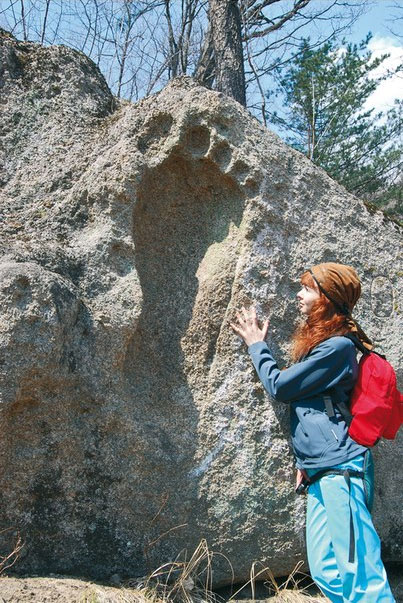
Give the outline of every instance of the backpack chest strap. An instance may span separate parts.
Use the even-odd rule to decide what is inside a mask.
[[[353,417],[350,411],[349,407],[347,403],[339,400],[340,396],[336,388],[334,390],[330,390],[333,394],[328,394],[323,396],[324,403],[326,412],[330,420],[335,420],[336,416],[334,407],[336,406],[348,427],[351,424]]]
[[[324,395],[323,398],[327,416],[328,414],[329,419],[331,419],[336,416],[335,415],[334,406],[332,399],[330,395]]]

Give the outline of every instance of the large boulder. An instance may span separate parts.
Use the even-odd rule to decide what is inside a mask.
[[[324,260],[353,264],[363,279],[364,291],[357,312],[358,319],[402,375],[403,360],[399,346],[403,272],[399,266],[400,226],[366,206],[260,124],[237,103],[186,78],[172,81],[163,91],[136,104],[115,101],[95,65],[83,55],[61,46],[44,48],[1,33],[0,91],[1,95],[0,422],[0,528],[18,527],[25,543],[17,571],[85,574],[95,577],[141,575],[187,550],[188,557],[203,538],[211,550],[225,554],[232,563],[235,580],[247,580],[252,563],[259,560],[279,576],[288,573],[304,556],[304,501],[294,495],[287,406],[270,400],[257,379],[245,348],[228,326],[237,307],[255,302],[260,315],[271,317],[269,342],[282,367],[287,363],[288,342],[297,319],[295,295],[303,268]],[[399,534],[401,484],[395,472],[402,443],[381,442],[376,448],[377,474],[375,521],[383,542],[385,560],[401,561]],[[224,557],[216,557],[214,584],[231,582],[231,571]],[[0,546],[6,548],[7,531]]]

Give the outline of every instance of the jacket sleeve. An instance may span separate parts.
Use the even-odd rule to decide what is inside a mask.
[[[316,396],[333,387],[343,378],[352,375],[352,363],[353,345],[347,338],[335,337],[327,340],[316,346],[305,359],[284,370],[279,369],[266,343],[258,342],[251,345],[248,350],[259,377],[268,393],[278,401],[289,402],[299,399]]]

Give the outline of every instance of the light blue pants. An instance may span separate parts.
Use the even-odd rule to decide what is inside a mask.
[[[351,478],[351,490],[349,495],[348,485],[342,475],[328,475],[309,486],[307,512],[307,549],[309,565],[312,577],[322,591],[333,603],[348,603],[390,603],[395,601],[390,588],[381,558],[380,540],[373,525],[370,513],[366,505],[363,484],[361,478]],[[360,455],[349,461],[335,466],[332,468],[363,470],[364,456]],[[353,563],[349,563],[350,523],[350,504],[353,516],[355,543],[355,558]],[[312,475],[318,470],[310,470],[307,475]]]

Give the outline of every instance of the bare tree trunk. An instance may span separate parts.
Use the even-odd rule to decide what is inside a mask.
[[[170,8],[170,0],[165,0],[165,10],[168,27],[169,43],[170,56],[169,65],[169,79],[176,77],[178,74],[179,56],[179,52],[174,33],[172,24]]]
[[[216,89],[232,97],[246,107],[246,92],[241,31],[241,19],[239,7],[237,0],[209,0],[210,18],[210,25],[212,29],[214,51],[215,55],[216,71],[215,75]]]
[[[194,71],[194,76],[204,87],[211,88],[214,80],[215,72],[215,59],[211,26],[210,25],[204,38],[204,39],[198,62]]]

